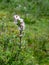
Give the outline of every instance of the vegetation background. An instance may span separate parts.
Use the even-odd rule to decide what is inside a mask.
[[[49,0],[0,0],[0,65],[49,65]],[[14,24],[13,25],[14,20],[13,17],[16,13],[17,14],[24,19],[26,27],[25,32],[24,30],[24,34],[22,38],[22,42],[21,49],[19,47],[20,42],[19,37],[19,33],[18,26]]]

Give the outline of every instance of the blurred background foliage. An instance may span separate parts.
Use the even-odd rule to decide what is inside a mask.
[[[0,65],[49,65],[49,0],[0,0]],[[24,33],[22,38],[22,42],[21,49],[19,47],[20,42],[19,37],[20,31],[19,33],[18,26],[13,23],[14,22],[13,15],[16,14],[17,14],[24,19],[26,27],[25,31],[23,31]]]

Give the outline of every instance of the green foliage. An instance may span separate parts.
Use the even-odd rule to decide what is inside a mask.
[[[49,0],[0,0],[0,65],[49,65],[49,15],[48,17],[49,13]],[[20,40],[19,36],[20,32],[18,29],[18,26],[12,22],[14,21],[13,19],[13,15],[16,14],[17,14],[24,19],[26,27],[24,32],[23,30],[23,35],[22,40],[21,49],[19,48],[20,44]],[[19,22],[18,25],[20,24]]]
[[[11,11],[16,11],[16,13],[22,12],[24,14],[28,13],[33,14],[33,16],[38,17],[41,16],[39,17],[44,16],[49,16],[49,0],[33,0],[29,1],[31,0],[25,0],[27,1],[23,0],[18,1],[20,0],[0,0],[1,1],[0,5],[0,9],[5,9]]]

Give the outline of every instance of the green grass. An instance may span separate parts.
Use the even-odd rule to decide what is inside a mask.
[[[49,65],[49,20],[46,16],[44,17],[40,17],[42,18],[38,17],[35,17],[31,14],[29,13],[25,14],[23,9],[19,10],[20,9],[17,10],[14,8],[16,6],[14,4],[10,5],[12,4],[8,3],[10,4],[8,8],[7,9],[6,3],[4,6],[0,6],[1,10],[0,11],[0,65],[16,65],[14,64],[19,65]],[[19,46],[20,42],[19,35],[20,32],[18,30],[18,26],[13,23],[14,22],[13,15],[16,14],[20,15],[20,18],[21,16],[24,20],[26,26],[24,31],[23,32],[22,43],[21,47],[22,47],[20,52]],[[14,6],[12,7],[10,6]]]
[[[48,65],[49,59],[48,61],[49,57],[48,59],[49,51],[48,52],[49,48],[49,21],[48,23],[49,20],[44,18],[36,19],[33,18],[31,22],[31,18],[30,20],[29,18],[25,20],[25,23],[26,27],[24,32],[24,36],[22,38],[22,49],[17,61],[16,63],[16,60],[17,54],[19,51],[18,52],[19,47],[20,46],[16,44],[19,44],[19,36],[18,38],[19,32],[18,34],[19,30],[18,32],[17,27],[14,23],[13,25],[12,17],[14,16],[11,17],[9,16],[10,12],[8,15],[8,12],[1,11],[0,14],[0,34],[1,32],[0,37],[0,49],[1,49],[0,53],[1,51],[0,56],[1,63],[0,64],[2,65],[2,61],[5,62],[3,64],[8,64],[6,63],[10,64],[14,64],[15,65],[15,63],[18,65],[22,64],[25,65],[29,65],[27,64],[31,65],[34,64],[34,65],[38,64],[42,65],[41,64],[45,65],[44,64]],[[24,18],[24,19],[26,18],[22,15]],[[27,21],[28,19],[29,21],[30,22]],[[21,60],[22,57],[23,60]],[[16,57],[15,55],[16,53]],[[9,18],[11,19],[8,19]]]

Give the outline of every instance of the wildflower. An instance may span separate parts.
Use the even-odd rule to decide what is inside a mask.
[[[25,24],[23,19],[21,18],[19,17],[21,16],[15,15],[14,16],[14,23],[18,25],[19,29],[20,30],[24,30],[25,28]]]
[[[25,24],[23,19],[20,19],[20,26],[24,31],[25,27]]]
[[[19,19],[21,18],[17,15],[14,15],[14,23],[16,23],[17,24]]]

